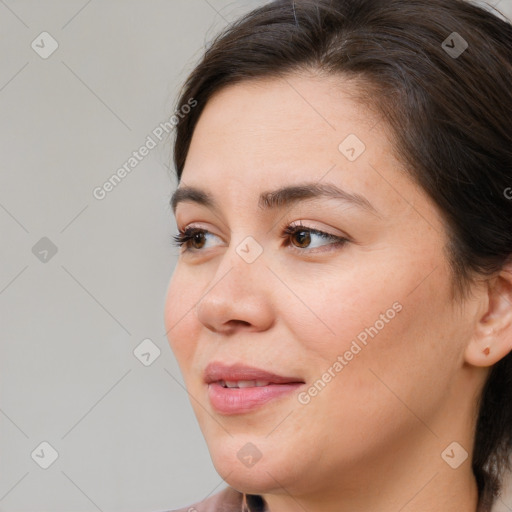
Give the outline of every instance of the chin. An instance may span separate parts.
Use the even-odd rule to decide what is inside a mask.
[[[279,474],[271,471],[267,472],[261,468],[257,470],[254,468],[243,471],[233,470],[231,467],[232,473],[224,473],[226,472],[220,473],[226,483],[240,492],[248,494],[253,494],[260,495],[270,493],[281,487],[277,482],[282,482],[282,479]]]
[[[287,488],[292,485],[298,471],[297,460],[290,467],[289,458],[284,451],[280,450],[278,446],[272,447],[267,439],[267,445],[261,447],[261,452],[250,440],[242,441],[235,436],[234,438],[224,439],[210,450],[210,454],[215,469],[225,482],[240,492],[244,492],[248,494],[261,494],[279,490],[283,486]]]

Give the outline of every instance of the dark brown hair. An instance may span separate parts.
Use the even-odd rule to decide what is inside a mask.
[[[512,200],[506,192],[512,185],[512,25],[487,10],[462,0],[279,0],[262,6],[234,22],[216,37],[184,85],[177,107],[180,111],[193,97],[197,104],[177,126],[173,158],[179,183],[195,127],[208,100],[224,86],[252,79],[277,77],[309,70],[356,80],[362,90],[360,99],[386,119],[392,131],[394,149],[413,179],[435,202],[443,214],[450,241],[445,251],[452,269],[454,297],[464,298],[475,277],[493,275],[512,260]],[[507,468],[512,441],[512,353],[492,367],[478,406],[473,463],[481,500],[490,505],[499,493],[503,471]]]

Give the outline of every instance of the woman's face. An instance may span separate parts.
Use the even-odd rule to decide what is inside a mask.
[[[451,301],[450,273],[443,247],[447,240],[442,220],[432,201],[406,175],[392,153],[387,126],[351,96],[354,86],[342,80],[293,75],[286,78],[241,83],[224,88],[208,102],[196,127],[179,188],[195,186],[213,199],[215,208],[190,197],[178,202],[175,213],[178,229],[192,227],[203,230],[189,244],[189,250],[181,253],[168,289],[165,318],[169,341],[191,396],[191,402],[218,473],[235,488],[253,493],[312,493],[371,478],[376,486],[383,467],[407,473],[415,463],[424,483],[435,471],[452,471],[439,454],[455,440],[470,453],[468,432],[476,382],[463,358],[475,304],[460,309]],[[255,395],[254,389],[222,389],[220,384],[206,384],[203,373],[210,362],[245,365],[304,382],[279,388],[277,383],[268,388],[273,399],[255,404],[246,397]],[[260,201],[260,195],[298,185],[336,187],[346,193],[346,197],[290,195],[279,201]],[[286,227],[299,225],[326,233],[332,237],[301,229],[287,236]]]

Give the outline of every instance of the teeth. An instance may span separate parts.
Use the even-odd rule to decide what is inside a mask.
[[[266,386],[270,383],[267,381],[257,381],[251,380],[253,381],[220,381],[220,383],[223,387],[232,388],[240,388],[257,387],[261,387]]]
[[[255,387],[256,385],[256,381],[238,381],[237,386],[240,388]]]

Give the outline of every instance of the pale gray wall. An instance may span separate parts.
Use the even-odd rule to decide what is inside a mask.
[[[0,218],[1,245],[0,262],[0,511],[123,511],[156,512],[190,504],[225,486],[214,469],[164,334],[163,315],[164,296],[176,259],[169,240],[176,228],[167,202],[175,186],[169,171],[171,147],[168,141],[160,143],[101,201],[92,195],[172,113],[178,89],[207,42],[229,20],[265,1],[191,0],[0,0],[0,121],[1,125]],[[144,366],[132,353],[142,340],[149,338],[162,353],[150,366]],[[40,33],[47,32],[59,43],[55,52],[44,60],[39,54],[51,49],[51,40]],[[59,456],[46,470],[37,465],[51,461],[51,450],[41,442],[49,442]],[[512,15],[512,0],[500,0],[499,6]],[[50,244],[41,238],[47,237],[58,251],[52,256]]]

